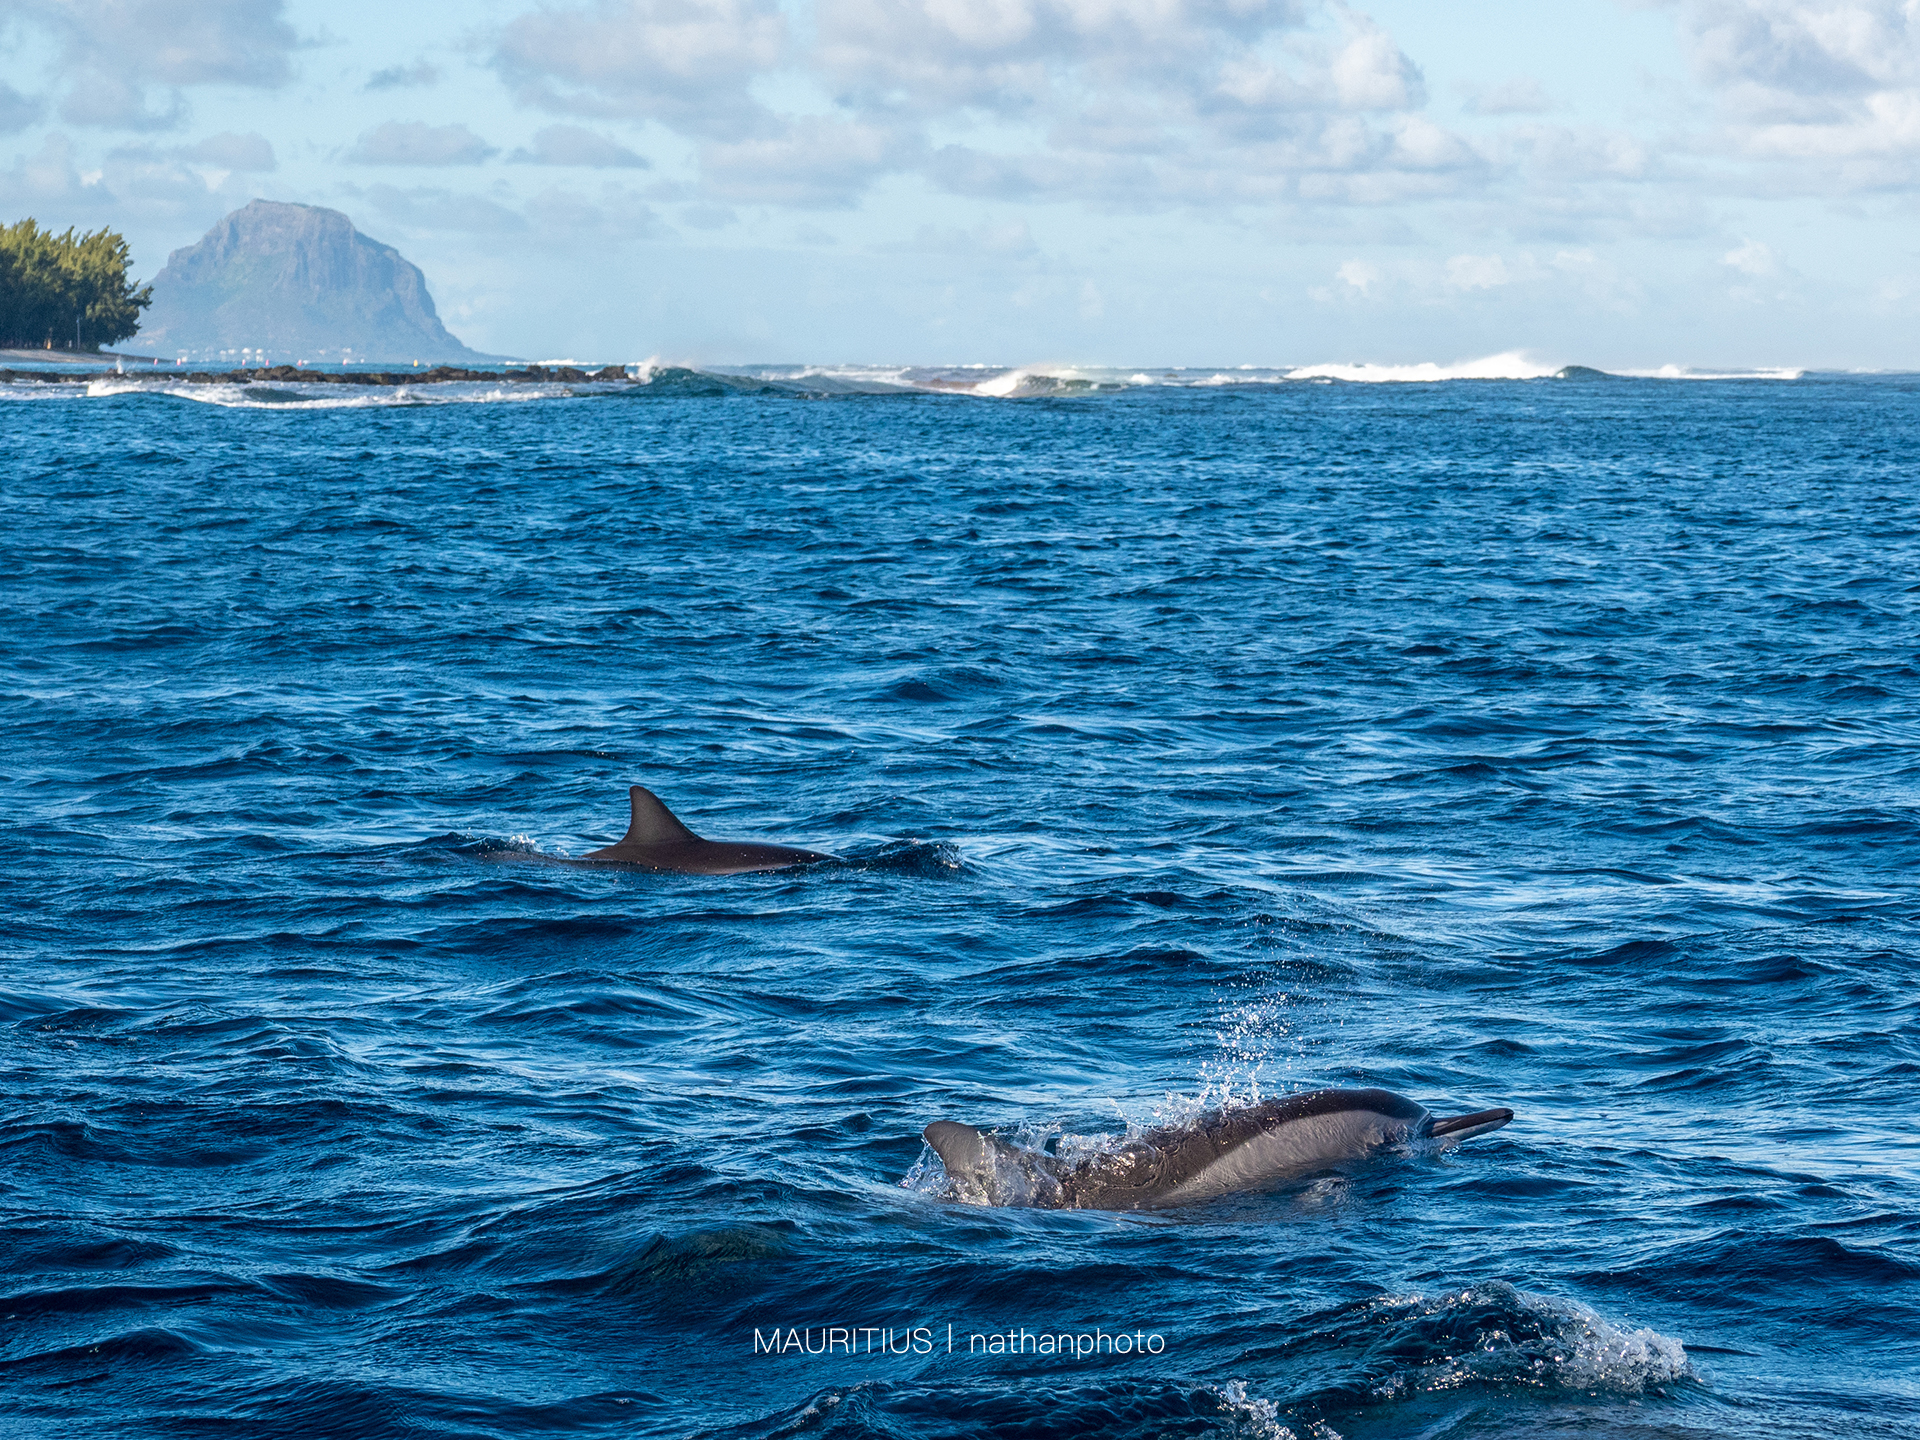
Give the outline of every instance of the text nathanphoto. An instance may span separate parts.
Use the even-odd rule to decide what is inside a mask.
[[[774,1356],[915,1356],[946,1355],[1037,1356],[1078,1359],[1100,1356],[1159,1355],[1166,1351],[1165,1335],[1143,1329],[1108,1331],[1103,1327],[1031,1330],[1022,1326],[993,1331],[945,1323],[932,1325],[892,1326],[825,1325],[755,1327],[752,1336],[752,1354]]]

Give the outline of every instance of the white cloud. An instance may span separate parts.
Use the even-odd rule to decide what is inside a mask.
[[[21,92],[0,80],[0,133],[15,133],[28,127],[38,119],[43,109],[42,102]]]
[[[1353,110],[1398,111],[1416,108],[1426,100],[1422,75],[1386,32],[1369,23],[1358,29],[1346,46],[1334,57],[1329,71],[1342,105]]]
[[[141,184],[150,186],[155,177],[164,174],[185,180],[191,167],[213,167],[220,182],[233,172],[262,173],[275,170],[277,163],[271,144],[257,133],[221,132],[190,146],[156,147],[149,145],[122,145],[108,152],[108,160],[113,163],[121,184],[137,176]]]
[[[388,121],[363,134],[346,158],[355,163],[373,165],[441,166],[479,164],[497,151],[463,124],[435,126],[422,122]]]
[[[438,67],[423,59],[410,66],[395,66],[384,68],[371,74],[364,88],[368,91],[430,87],[438,84],[443,75]]]
[[[797,116],[775,132],[738,141],[712,141],[701,146],[701,167],[709,191],[728,200],[823,208],[852,206],[879,175],[904,167],[914,146],[911,139],[888,127],[815,116]]]
[[[554,124],[535,133],[531,147],[516,150],[510,158],[513,162],[560,166],[603,168],[649,168],[650,161],[608,137],[581,127]]]
[[[53,199],[72,201],[79,198],[81,190],[92,187],[82,178],[74,162],[74,146],[66,135],[56,132],[47,136],[37,153],[18,156],[12,169],[0,178],[0,195],[15,204],[31,205]],[[97,178],[90,185],[97,186]]]
[[[105,226],[133,237],[145,227],[158,226],[177,240],[196,236],[221,215],[250,199],[254,182],[217,163],[193,156],[197,147],[118,146],[108,151],[96,164],[87,164],[69,136],[57,131],[46,136],[36,153],[18,156],[11,168],[0,172],[0,212],[32,214],[53,228]],[[136,243],[136,261],[149,276],[165,253]]]
[[[1645,176],[1653,169],[1653,157],[1645,143],[1628,134],[1596,128],[1578,128],[1529,122],[1516,125],[1492,143],[1495,155],[1515,163],[1526,163],[1537,178],[1565,181],[1633,179]]]
[[[928,253],[964,258],[988,257],[1025,258],[1038,254],[1038,248],[1027,221],[1018,220],[997,223],[989,222],[973,228],[920,225],[912,239],[884,244],[877,248],[886,251]]]
[[[1369,295],[1375,286],[1381,283],[1384,275],[1375,265],[1356,258],[1343,262],[1335,271],[1336,278],[1346,286],[1364,296]]]
[[[61,52],[58,80],[67,83],[59,114],[73,124],[126,129],[166,129],[182,124],[189,114],[183,88],[200,85],[232,85],[274,89],[291,77],[290,56],[298,38],[283,17],[284,0],[90,0],[85,6],[53,0],[14,0],[13,15],[53,35]],[[150,88],[163,89],[157,109]]]
[[[524,102],[551,111],[650,118],[700,143],[703,191],[713,199],[825,206],[850,204],[884,175],[914,172],[959,195],[1006,198],[1041,197],[1136,210],[1266,203],[1301,198],[1354,199],[1366,186],[1347,177],[1375,177],[1367,203],[1410,193],[1443,193],[1482,161],[1468,145],[1414,112],[1426,101],[1421,73],[1382,28],[1330,0],[813,0],[792,30],[775,0],[580,0],[520,16],[500,31],[492,63]]]
[[[485,198],[429,187],[401,188],[376,184],[363,193],[384,216],[412,231],[429,233],[458,232],[492,235],[526,230],[527,218],[518,211]]]
[[[748,91],[753,81],[779,64],[787,48],[786,25],[775,0],[600,0],[574,8],[547,8],[517,17],[500,32],[491,63],[525,103],[550,110],[593,115],[620,115],[657,119],[691,135],[737,140],[766,127],[770,117]]]
[[[1422,116],[1410,115],[1399,120],[1393,127],[1392,168],[1427,170],[1445,170],[1471,167],[1479,163],[1480,157],[1466,142]]]
[[[1450,258],[1445,264],[1446,284],[1454,290],[1489,290],[1505,285],[1513,278],[1502,256],[1461,254]]]
[[[240,133],[223,132],[211,136],[180,152],[182,158],[222,167],[228,170],[252,172],[270,172],[276,168],[276,158],[272,147],[266,138],[255,132]]]
[[[1920,3],[1904,0],[1693,0],[1686,7],[1686,33],[1695,72],[1719,94],[1732,146],[1749,157],[1787,163],[1813,188],[1846,190],[1910,186],[1920,181]]]
[[[1774,274],[1778,267],[1772,251],[1765,243],[1747,238],[1742,244],[1721,257],[1721,263],[1752,277],[1758,278]]]

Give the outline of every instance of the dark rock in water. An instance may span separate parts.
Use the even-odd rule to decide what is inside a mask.
[[[1554,378],[1564,380],[1577,380],[1584,381],[1617,379],[1618,377],[1598,369],[1579,365],[1568,365],[1555,372]]]
[[[256,200],[217,223],[198,244],[175,251],[153,283],[153,303],[141,328],[140,344],[153,350],[201,359],[239,357],[243,347],[265,359],[396,362],[486,359],[450,335],[438,317],[421,271],[391,247],[360,234],[345,214],[321,207]]]
[[[451,382],[603,384],[616,381],[629,388],[646,385],[646,381],[633,382],[622,365],[609,365],[591,372],[567,366],[549,368],[538,366],[479,370],[442,365],[426,369],[411,368],[404,371],[328,371],[283,365],[217,372],[150,372],[143,370],[86,372],[0,369],[0,384],[34,383],[57,386],[82,386],[95,382],[119,381],[160,388],[180,383],[197,384],[256,385],[269,382],[296,382],[315,385],[403,387]]]

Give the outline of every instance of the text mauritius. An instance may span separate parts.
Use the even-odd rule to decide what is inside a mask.
[[[1048,1331],[1034,1332],[1023,1328],[989,1332],[956,1332],[951,1324],[939,1335],[933,1327],[858,1327],[854,1326],[774,1327],[767,1333],[756,1327],[753,1333],[753,1353],[777,1355],[803,1353],[811,1355],[854,1354],[928,1355],[942,1349],[949,1355],[964,1347],[965,1354],[1067,1356],[1082,1358],[1096,1355],[1159,1354],[1166,1348],[1164,1335],[1142,1331],[1110,1333],[1099,1327],[1089,1332]]]

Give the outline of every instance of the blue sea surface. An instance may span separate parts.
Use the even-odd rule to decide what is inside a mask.
[[[344,393],[337,387],[0,386],[0,822],[0,1434],[26,1436],[1395,1437],[1920,1436],[1920,380],[1910,377],[1001,386],[1004,398],[665,373],[639,385]],[[1328,1085],[1383,1086],[1443,1112],[1512,1106],[1512,1125],[1448,1151],[1393,1152],[1194,1206],[1127,1214],[966,1204],[919,1136],[939,1118],[1073,1150],[1262,1097]],[[829,850],[844,863],[726,878],[556,866],[622,834],[629,784],[649,786],[698,832]]]

